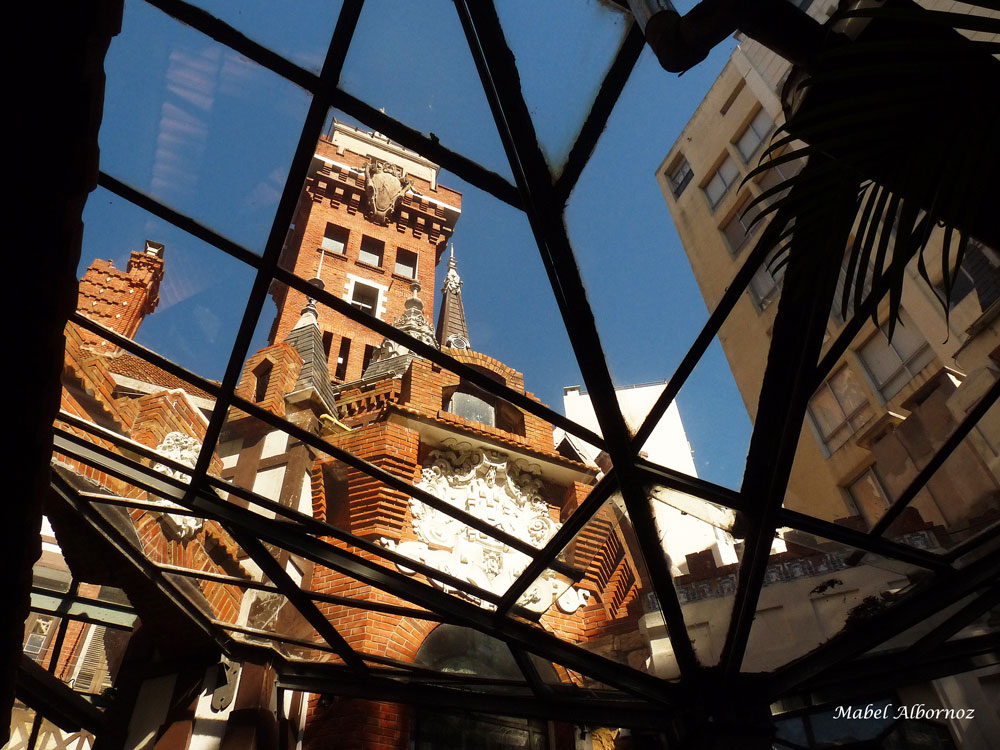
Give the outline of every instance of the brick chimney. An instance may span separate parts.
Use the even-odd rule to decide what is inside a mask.
[[[129,338],[133,338],[145,316],[153,312],[159,301],[159,286],[164,274],[164,244],[147,240],[143,251],[132,251],[126,270],[116,269],[111,261],[95,260],[86,271],[79,284],[79,289],[77,310],[83,315]],[[115,348],[96,335],[81,330],[84,341],[89,348],[109,352]]]

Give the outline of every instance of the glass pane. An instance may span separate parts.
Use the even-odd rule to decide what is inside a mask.
[[[994,405],[933,475],[905,512],[888,528],[887,535],[917,547],[948,550],[992,526],[1000,517],[1000,470],[994,439],[1000,414],[1000,405]],[[891,448],[896,448],[892,455],[900,458],[895,464],[887,464],[886,483],[891,497],[898,496],[932,457],[933,451],[955,428],[968,407],[972,382],[956,384],[952,378],[945,375],[925,385],[919,403],[910,403],[912,412],[896,429],[874,446],[880,457],[888,455]]]
[[[631,20],[630,15],[597,0],[556,0],[543,3],[499,3],[497,9],[506,39],[516,58],[522,94],[528,106],[539,143],[553,172],[559,172],[599,90],[600,85],[620,46]]]
[[[922,569],[858,550],[854,548],[790,529],[781,529],[773,545],[742,669],[746,671],[770,671],[814,650],[836,635],[848,632],[854,624],[876,617],[919,588],[919,581],[927,579]]]
[[[88,200],[84,214],[84,235],[78,274],[80,278],[79,312],[206,378],[222,379],[254,278],[254,269],[99,187]],[[109,346],[100,346],[100,352],[109,355],[104,364],[116,375],[147,383],[152,374],[130,354],[119,354]],[[161,378],[151,382],[171,387],[181,387]],[[188,393],[204,399],[205,393],[184,387]]]
[[[311,0],[276,6],[268,0],[256,0],[235,5],[224,0],[197,0],[194,4],[229,24],[247,36],[301,66],[316,73],[320,72],[343,1],[326,2],[319,0]]]
[[[411,127],[438,138],[443,145],[466,156],[513,181],[494,121],[454,6],[444,0],[428,0],[419,4],[397,3],[391,5],[369,4],[363,10],[340,79],[341,87]],[[412,57],[416,38],[433,45],[433,54],[420,55],[418,68],[413,68]]]
[[[129,4],[125,11],[121,35],[114,37],[106,59],[107,87],[100,138],[102,170],[259,252],[267,237],[309,103],[309,94],[216,42],[143,3]]]

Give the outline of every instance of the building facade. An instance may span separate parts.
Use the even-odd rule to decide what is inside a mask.
[[[899,323],[891,340],[886,337],[887,300],[879,307],[877,324],[869,319],[809,402],[784,502],[784,507],[865,531],[872,528],[998,378],[1000,254],[973,240],[960,268],[949,269],[954,279],[950,309],[945,311],[940,229],[926,252],[931,285],[921,279],[915,260],[905,272]],[[746,181],[782,121],[782,89],[791,69],[788,63],[752,40],[743,39],[655,174],[708,309],[715,309],[758,237],[763,223],[751,224],[763,206],[747,210],[749,203],[800,170],[802,161],[788,161]],[[887,532],[889,537],[920,548],[946,552],[1000,519],[1000,466],[997,440],[1000,415],[995,407],[980,421]],[[764,263],[721,328],[718,336],[751,420],[755,419],[775,313],[782,290],[782,268]],[[802,590],[802,596],[814,605],[806,619],[778,607],[773,587],[764,588],[751,641],[771,620],[776,643],[797,632],[799,643],[782,657],[800,655],[805,641],[822,642],[843,628],[847,611],[824,600],[830,591]],[[929,689],[942,704],[995,700],[995,673],[984,673],[965,679],[948,678]],[[836,579],[857,593],[858,600],[905,588],[906,577],[884,575],[848,581],[839,572]],[[963,747],[988,747],[990,740],[980,727],[954,723],[948,728]],[[842,272],[828,326],[825,349],[832,345],[846,325],[840,309],[846,268]],[[822,546],[785,535],[789,552],[821,551]],[[836,3],[812,2],[807,11],[821,21],[832,15]],[[704,572],[705,580],[718,581],[722,570]],[[763,656],[751,643],[748,660]]]
[[[437,183],[437,167],[382,137],[339,124],[319,143],[281,261],[283,267],[360,311],[353,319],[290,287],[271,288],[278,310],[268,345],[247,358],[235,395],[333,446],[329,454],[237,407],[229,410],[209,468],[234,506],[267,519],[298,518],[317,523],[323,540],[374,562],[391,553],[393,575],[413,577],[489,612],[532,559],[588,495],[601,471],[591,457],[556,448],[552,425],[369,329],[368,316],[392,326],[530,399],[523,374],[476,350],[466,323],[457,258],[445,250],[461,209],[461,195]],[[168,487],[157,488],[91,469],[78,451],[98,448],[138,459],[181,484],[198,459],[215,406],[214,397],[161,367],[123,350],[97,330],[69,324],[59,427],[68,442],[52,459],[59,481],[93,499],[108,524],[183,592],[186,602],[241,644],[271,643],[288,660],[319,664],[342,659],[322,638],[328,622],[367,665],[515,679],[521,672],[504,642],[462,627],[314,560],[273,546],[264,569],[256,540],[232,536],[226,523],[175,503]],[[103,741],[129,748],[351,747],[372,748],[440,747],[445,742],[517,742],[511,747],[589,748],[595,736],[573,726],[538,720],[450,715],[406,705],[279,688],[268,664],[204,661],[212,646],[135,578],[137,571],[112,570],[59,502],[48,512],[45,554],[35,569],[34,613],[25,626],[25,654],[42,669],[93,696],[126,694]],[[641,629],[648,587],[624,510],[611,500],[512,605],[520,617],[547,633],[613,660],[648,670],[655,645]],[[169,249],[149,240],[122,272],[106,261],[93,261],[80,283],[78,312],[127,339],[156,308],[159,283],[169,271]],[[30,708],[15,711],[12,750],[40,740],[88,748],[94,738],[43,724],[36,730]],[[558,664],[537,660],[539,675],[555,684],[591,684]],[[89,617],[67,617],[45,592],[78,597]],[[281,579],[309,592],[314,607],[291,601],[272,586]],[[416,497],[392,481],[414,484]]]

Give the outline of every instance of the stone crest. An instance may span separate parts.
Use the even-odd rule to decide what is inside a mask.
[[[519,466],[504,453],[460,444],[430,453],[430,464],[424,466],[418,487],[540,549],[552,537],[561,525],[550,518],[548,505],[540,495],[542,483],[537,473]],[[529,557],[412,497],[410,502],[413,530],[419,541],[396,542],[383,538],[381,544],[412,559],[499,595],[503,594],[531,562]],[[545,571],[519,599],[518,605],[542,614],[555,603],[564,612],[571,613],[586,604],[590,592],[574,590],[569,579],[552,571]],[[493,606],[433,579],[433,585],[487,607]],[[413,570],[400,566],[403,573],[414,574]]]
[[[156,451],[170,460],[193,468],[197,461],[202,444],[196,439],[176,431],[166,435],[161,443],[156,447]],[[161,518],[172,532],[182,540],[192,538],[202,529],[203,521],[194,517],[165,512]],[[190,481],[190,475],[158,462],[152,469],[168,476],[185,481]],[[154,498],[154,502],[160,505],[177,508],[175,504],[164,499]]]
[[[383,225],[391,219],[402,197],[413,184],[403,168],[370,156],[364,168],[365,178],[366,207],[365,212],[369,219]]]

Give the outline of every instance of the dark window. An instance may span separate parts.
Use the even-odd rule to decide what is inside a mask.
[[[992,250],[974,240],[970,240],[961,267],[954,273],[950,301],[951,306],[957,305],[975,289],[980,305],[980,310],[984,311],[1000,298],[1000,260]]]
[[[417,261],[418,257],[416,253],[399,248],[397,251],[395,265],[395,273],[408,278],[416,278],[417,272]]]
[[[351,305],[372,315],[376,315],[378,306],[379,294],[378,289],[359,282],[355,282],[351,300]]]
[[[349,236],[349,230],[327,222],[321,247],[325,251],[344,255]]]
[[[254,368],[253,373],[255,377],[254,402],[261,402],[266,398],[267,392],[270,382],[272,370],[272,363],[265,359]]]
[[[455,391],[445,405],[445,410],[464,418],[484,425],[495,426],[495,407],[492,401],[492,397],[488,396],[483,392],[473,392],[473,386],[464,386],[466,390]]]
[[[335,372],[335,378],[342,381],[346,375],[351,344],[351,340],[345,337],[341,339]]]
[[[672,193],[675,198],[679,196],[693,177],[693,172],[686,158],[682,157],[680,161],[673,169],[669,170],[666,176],[670,185]]]
[[[378,348],[377,346],[369,344],[365,346],[362,363],[362,373],[366,370],[371,361],[371,360]]]
[[[381,267],[384,254],[384,242],[368,236],[363,236],[362,239],[359,252],[359,261],[374,266]]]
[[[332,331],[325,331],[322,336],[323,346],[324,351],[326,360],[329,362],[330,354],[332,349],[333,335]]]

